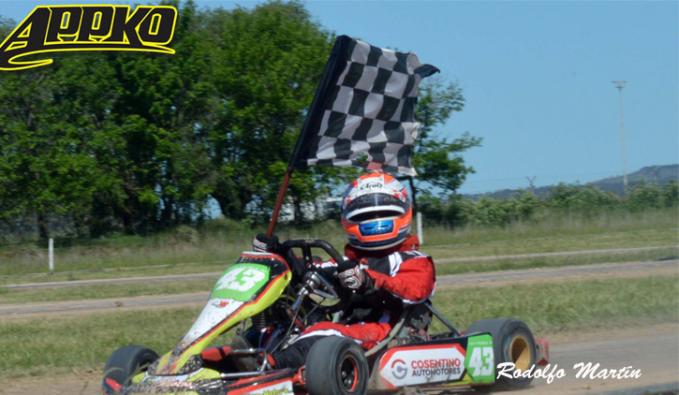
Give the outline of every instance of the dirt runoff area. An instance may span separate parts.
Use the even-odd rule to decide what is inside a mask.
[[[567,376],[555,379],[548,384],[546,378],[536,378],[530,388],[502,393],[523,394],[590,394],[615,393],[619,394],[668,393],[679,391],[679,383],[677,373],[679,369],[679,324],[663,324],[647,327],[620,329],[583,333],[571,332],[547,336],[551,341],[551,368],[545,372],[554,372],[561,368]],[[27,377],[10,380],[0,387],[0,395],[23,395],[27,394],[58,395],[100,394],[101,371],[91,371],[58,375],[48,375],[37,378]],[[623,379],[612,378],[602,379],[576,378],[577,370],[572,366],[581,362],[600,363],[600,369],[619,369],[628,366],[640,371],[640,377]]]

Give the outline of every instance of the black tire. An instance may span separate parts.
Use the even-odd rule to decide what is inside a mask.
[[[158,354],[153,350],[137,345],[130,345],[118,349],[110,356],[105,365],[104,370],[104,380],[103,385],[105,394],[115,394],[116,392],[105,382],[108,377],[113,380],[124,388],[130,384],[130,380],[138,373],[146,370],[151,363],[158,359]]]
[[[305,372],[305,378],[307,390],[310,395],[347,395],[351,394],[362,395],[367,393],[369,374],[368,364],[363,351],[355,342],[341,337],[331,336],[319,340],[314,343],[306,357]]]
[[[534,338],[531,331],[526,324],[519,320],[510,318],[499,318],[497,319],[487,319],[474,322],[466,331],[467,334],[475,332],[489,332],[493,338],[493,345],[496,367],[499,363],[506,362],[514,362],[517,370],[524,370],[528,369],[535,364],[537,351]],[[514,389],[526,387],[531,384],[532,378],[514,378],[500,377],[491,388],[494,389]]]

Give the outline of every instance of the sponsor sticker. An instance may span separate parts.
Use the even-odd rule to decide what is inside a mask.
[[[385,355],[386,360],[381,365],[380,376],[392,387],[459,380],[464,373],[465,351],[459,344],[444,344],[418,347],[408,347],[400,349],[395,349]]]
[[[219,299],[211,299],[204,307],[199,316],[182,340],[181,345],[188,345],[213,328],[242,306],[244,303],[233,300]]]
[[[251,299],[269,279],[269,267],[265,265],[246,263],[240,263],[232,266],[226,270],[213,289],[211,296],[212,299],[231,299],[245,302]]]
[[[234,395],[248,394],[249,395],[294,395],[292,383],[291,379],[286,379],[283,381],[277,381],[272,383],[264,384],[260,386],[255,386],[237,390],[233,392]],[[230,390],[229,394],[232,393]]]

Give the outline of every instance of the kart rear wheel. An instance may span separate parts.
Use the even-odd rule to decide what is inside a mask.
[[[307,390],[310,395],[347,395],[352,394],[361,395],[367,393],[369,374],[368,364],[362,349],[354,342],[345,338],[335,336],[331,336],[319,340],[312,346],[306,358],[305,371],[305,378]]]
[[[158,359],[158,354],[153,350],[137,345],[130,345],[118,349],[109,357],[104,368],[103,390],[105,394],[118,394],[121,389],[129,385],[132,378],[137,374],[146,370],[151,363]]]
[[[514,363],[516,370],[524,371],[530,369],[536,362],[536,347],[534,338],[530,330],[526,324],[519,320],[510,318],[500,318],[496,319],[487,319],[474,322],[465,333],[480,332],[489,332],[493,339],[493,345],[496,368],[499,363],[507,362]],[[515,378],[499,377],[492,386],[492,389],[513,389],[525,387],[531,383],[532,378],[523,377]]]

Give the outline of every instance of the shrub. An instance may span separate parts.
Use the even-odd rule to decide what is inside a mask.
[[[664,206],[663,190],[655,185],[642,184],[637,186],[630,191],[626,200],[626,203],[629,210],[635,212],[644,210],[650,208],[660,208]]]
[[[662,191],[663,199],[665,207],[676,207],[679,203],[679,182],[673,181],[667,184],[666,184]]]
[[[619,205],[620,199],[614,194],[589,185],[585,186],[560,184],[554,187],[545,201],[547,207],[574,212],[580,212],[584,214],[591,214],[602,211],[604,209],[615,207]]]
[[[429,223],[457,227],[470,225],[491,226],[505,226],[513,223],[535,221],[542,217],[561,218],[565,216],[571,219],[585,218],[614,212],[619,213],[644,211],[679,205],[679,183],[673,181],[661,188],[655,185],[641,184],[631,189],[627,196],[623,198],[590,185],[575,185],[559,184],[550,191],[549,195],[543,198],[536,197],[533,193],[526,191],[517,196],[504,199],[484,197],[476,201],[456,194],[443,199],[427,194],[419,198],[419,208]]]

